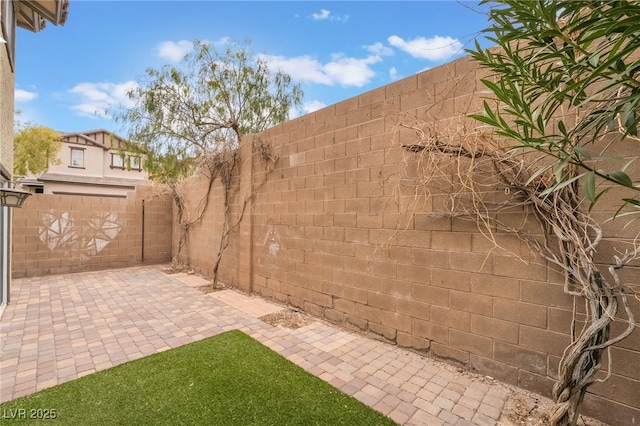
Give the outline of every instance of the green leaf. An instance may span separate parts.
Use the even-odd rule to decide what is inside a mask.
[[[502,91],[501,90],[496,84],[489,80],[483,79],[479,80],[488,88],[494,93],[498,93]]]
[[[486,0],[489,10],[490,26],[484,32],[498,48],[482,50],[476,40],[476,53],[471,55],[487,70],[487,86],[495,95],[496,105],[492,104],[494,121],[486,109],[480,122],[497,127],[496,135],[508,138],[507,144],[526,150],[534,149],[546,156],[545,160],[531,168],[529,184],[534,183],[547,173],[554,172],[555,184],[551,191],[561,189],[577,175],[584,172],[584,198],[594,204],[607,190],[599,191],[596,185],[599,176],[619,186],[640,191],[640,176],[625,163],[638,155],[632,152],[635,141],[623,140],[628,136],[637,137],[640,133],[640,62],[636,53],[640,51],[640,3],[626,1],[596,2],[584,0],[554,2],[549,0],[525,2],[514,0]],[[604,171],[591,171],[595,164],[610,164],[615,161],[621,163]],[[617,143],[624,153],[632,153],[626,158],[612,158]],[[540,164],[552,164],[551,168],[539,168]],[[604,140],[609,144],[590,145]],[[556,121],[553,131],[547,128]],[[627,206],[638,206],[627,202]]]
[[[559,162],[558,162],[554,168],[554,173],[556,182],[559,183],[563,181],[563,174],[565,169],[569,163],[570,156],[566,156]]]
[[[491,118],[484,115],[471,114],[470,117],[476,120],[492,126],[496,126],[496,122]]]
[[[573,146],[573,151],[578,154],[579,158],[579,160],[589,160],[593,159],[589,151],[584,148],[580,146],[575,146],[574,148]]]
[[[633,198],[623,198],[623,201],[626,203],[631,204],[639,208],[640,208],[640,200]]]
[[[620,213],[629,203],[637,209],[640,209],[640,200],[639,200],[635,198],[623,198],[624,204],[620,206],[614,214],[613,217],[614,218],[631,215],[632,214],[640,214],[640,211],[633,211],[624,213]]]
[[[622,115],[622,119],[625,128],[628,133],[632,135],[637,136],[636,117],[635,110],[631,108],[626,108]]]
[[[625,172],[621,171],[617,171],[609,174],[609,177],[613,180],[621,185],[631,188],[634,188],[633,182],[630,178]]]
[[[566,136],[567,134],[566,128],[563,120],[559,120],[558,123],[558,127],[561,133]]]
[[[596,199],[595,188],[595,178],[596,176],[594,171],[590,171],[592,172],[587,173],[584,183],[583,189],[586,196],[593,206]]]
[[[580,174],[580,175],[574,177],[568,180],[563,181],[547,189],[540,194],[541,197],[544,197],[565,187],[572,184],[583,176],[584,176],[584,174]]]
[[[611,190],[611,187],[609,187],[598,193],[594,200],[591,202],[589,207],[588,210],[590,212],[596,204],[602,195],[609,191],[610,188]]]

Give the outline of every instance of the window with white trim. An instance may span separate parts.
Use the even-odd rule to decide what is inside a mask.
[[[70,167],[84,168],[84,149],[75,148],[71,148],[71,163]]]

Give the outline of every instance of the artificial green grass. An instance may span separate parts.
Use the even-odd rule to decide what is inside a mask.
[[[309,373],[240,331],[231,331],[220,335],[134,361],[38,392],[0,405],[0,424],[125,425],[367,425],[395,425],[393,421]],[[55,420],[31,418],[51,412],[46,410],[55,410]]]

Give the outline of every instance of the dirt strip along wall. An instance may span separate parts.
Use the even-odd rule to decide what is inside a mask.
[[[420,174],[416,162],[417,155],[400,147],[416,143],[416,132],[400,125],[423,119],[441,132],[474,129],[478,124],[465,116],[481,109],[483,87],[478,78],[484,73],[468,58],[462,58],[290,121],[243,140],[231,205],[232,224],[236,222],[246,200],[245,216],[232,234],[221,265],[221,282],[295,306],[311,314],[381,339],[458,362],[482,373],[549,397],[557,372],[557,366],[570,339],[573,298],[563,293],[564,275],[533,252],[514,235],[495,233],[500,249],[479,232],[475,222],[429,216],[446,201],[449,189],[445,183],[425,198],[412,192]],[[586,413],[613,424],[625,425],[640,422],[640,331],[636,331],[613,349],[612,377],[607,382],[592,386],[586,398]],[[210,277],[219,246],[223,220],[223,192],[217,179],[210,204],[202,222],[189,229],[187,244],[180,257],[197,271]],[[605,237],[597,256],[606,261],[640,229],[611,224],[604,225]],[[258,139],[280,156],[274,171],[252,146]],[[205,194],[205,179],[190,181],[187,196],[193,209]],[[624,271],[624,279],[636,284],[640,273],[637,263]],[[522,211],[501,218],[508,223],[526,220],[526,212]],[[613,198],[599,214],[603,219],[613,214]],[[174,254],[179,227],[174,223]],[[615,331],[623,329],[625,324],[616,324]]]
[[[171,261],[172,241],[172,200],[165,196],[157,197],[150,195],[148,188],[141,188],[124,198],[63,195],[35,194],[26,201],[23,208],[13,210],[12,261],[12,276],[16,278],[126,267],[143,264],[166,263]]]

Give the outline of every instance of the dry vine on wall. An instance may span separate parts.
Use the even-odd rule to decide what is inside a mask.
[[[219,287],[219,268],[225,251],[229,245],[232,233],[240,226],[244,217],[247,207],[266,182],[270,172],[274,170],[280,157],[273,153],[271,147],[265,144],[259,137],[254,137],[251,151],[263,161],[266,172],[263,181],[251,189],[250,193],[242,198],[239,211],[235,216],[232,210],[232,199],[234,195],[234,191],[239,189],[238,174],[237,168],[240,162],[239,144],[224,144],[222,149],[204,153],[197,159],[197,175],[206,177],[206,189],[203,197],[194,208],[191,213],[184,192],[189,181],[184,181],[170,188],[171,194],[177,207],[177,220],[180,230],[177,252],[172,261],[172,269],[178,271],[188,267],[189,260],[184,261],[180,260],[180,255],[187,242],[189,231],[203,219],[211,200],[211,194],[215,180],[219,177],[223,192],[223,220],[219,246],[214,261],[212,285],[213,289]]]
[[[219,248],[215,258],[213,269],[213,275],[212,288],[219,287],[219,269],[224,253],[230,242],[231,235],[241,224],[248,206],[267,181],[270,172],[274,170],[279,160],[279,156],[273,153],[271,147],[265,144],[259,137],[255,137],[252,146],[252,152],[257,155],[263,161],[266,172],[263,181],[251,189],[249,194],[244,196],[241,201],[240,209],[234,219],[231,209],[231,200],[233,189],[238,188],[238,184],[234,181],[234,177],[237,177],[236,168],[239,161],[239,154],[237,150],[219,156],[215,156],[208,161],[209,168],[215,170],[220,177],[224,195],[223,208],[223,212],[224,218],[220,240]]]
[[[415,133],[415,142],[401,144],[407,152],[406,156],[413,164],[413,176],[407,176],[406,170],[399,183],[401,192],[412,191],[415,197],[412,205],[417,208],[421,200],[428,198],[434,188],[442,188],[443,182],[448,181],[452,190],[439,210],[429,213],[434,217],[444,217],[476,221],[480,232],[498,246],[496,232],[515,235],[537,254],[564,272],[564,291],[575,299],[584,301],[587,315],[581,330],[571,329],[571,341],[560,362],[557,380],[551,394],[556,404],[551,417],[553,424],[575,424],[588,385],[607,379],[611,372],[611,352],[608,356],[608,373],[605,379],[596,379],[604,354],[615,344],[631,334],[635,326],[634,314],[630,306],[626,289],[618,272],[639,254],[638,246],[631,243],[624,253],[614,257],[607,267],[595,263],[594,256],[603,237],[601,228],[586,209],[578,193],[577,181],[547,195],[542,195],[555,181],[552,170],[538,174],[536,159],[525,153],[505,149],[489,134],[484,134],[477,130],[468,130],[464,121],[444,129],[438,129],[437,124],[422,122],[414,117],[408,117],[398,122],[398,131]],[[540,231],[533,233],[526,227],[530,222],[514,225],[502,219],[512,213],[526,214],[535,219]],[[612,335],[611,325],[615,321],[626,322],[626,328],[618,334]],[[574,306],[574,325],[577,313]]]
[[[211,190],[218,172],[213,168],[208,167],[208,165],[198,167],[199,175],[207,177],[207,188],[204,198],[200,200],[196,208],[196,212],[193,218],[186,217],[189,213],[183,191],[184,181],[180,184],[172,185],[169,189],[177,209],[177,222],[180,229],[180,232],[176,254],[172,260],[171,269],[177,271],[185,269],[185,263],[179,260],[180,255],[187,242],[188,235],[191,228],[202,220],[206,212],[209,205]]]

